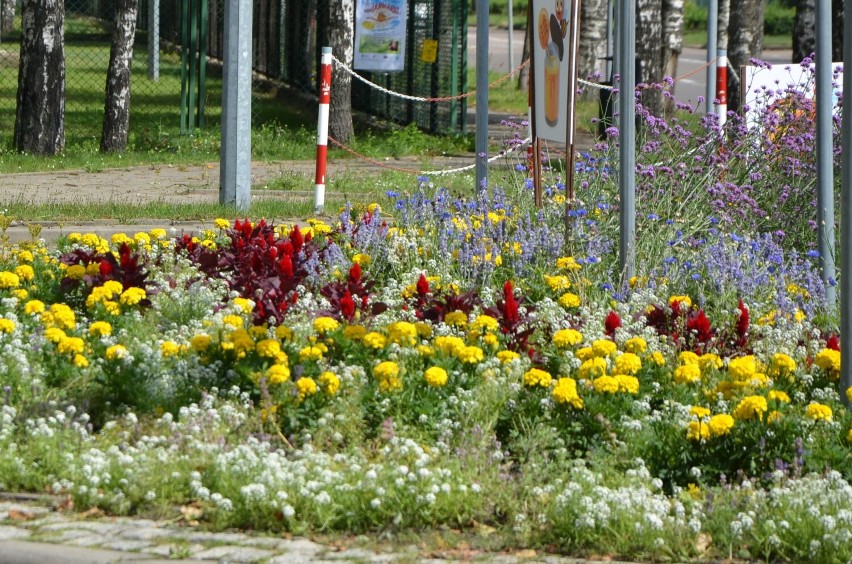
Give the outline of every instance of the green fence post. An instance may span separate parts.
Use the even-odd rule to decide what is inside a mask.
[[[180,120],[180,128],[181,134],[187,133],[188,129],[187,102],[187,82],[188,78],[187,74],[188,54],[189,49],[188,38],[188,3],[192,0],[181,0],[181,97]]]
[[[458,43],[459,39],[459,18],[461,13],[459,4],[459,0],[453,0],[452,15],[452,37],[450,78],[450,94],[453,98],[450,102],[450,127],[454,132],[458,127],[458,117],[459,107],[458,100],[454,97],[459,94],[459,76],[460,72],[459,65],[459,47]]]
[[[208,28],[208,0],[201,0],[201,8],[199,48],[199,62],[198,107],[198,124],[200,128],[204,128],[206,124],[205,109],[206,111],[206,59]]]
[[[198,40],[197,36],[198,30],[198,0],[190,0],[190,17],[189,38],[190,48],[188,96],[188,110],[190,126],[188,131],[192,132],[197,125],[196,115],[197,75]]]

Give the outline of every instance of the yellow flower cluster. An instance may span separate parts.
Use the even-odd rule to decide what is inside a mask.
[[[581,305],[581,301],[578,295],[573,293],[568,292],[561,295],[558,300],[558,304],[562,307],[568,309],[576,308]]]
[[[813,420],[832,421],[833,415],[832,409],[829,406],[814,402],[808,405],[806,409],[806,415],[808,418]]]
[[[582,398],[578,395],[577,388],[577,384],[575,380],[571,378],[559,378],[553,389],[552,394],[554,401],[559,404],[568,404],[577,409],[581,409],[585,406]]]
[[[373,375],[379,382],[379,387],[380,391],[385,392],[402,389],[402,381],[400,375],[400,368],[398,364],[392,361],[383,361],[373,368]]]
[[[690,364],[683,364],[675,369],[674,374],[674,382],[681,384],[698,382],[701,378],[701,372],[700,367],[696,364],[688,363]]]
[[[455,355],[463,364],[475,364],[484,361],[484,351],[480,348],[476,346],[465,346],[456,351]]]
[[[523,375],[524,384],[529,387],[539,386],[545,388],[550,387],[553,378],[549,372],[536,368],[532,368]]]
[[[448,378],[447,372],[442,367],[433,366],[424,371],[424,379],[429,386],[436,387],[441,387],[447,384]]]
[[[303,377],[296,381],[296,387],[299,401],[303,401],[307,397],[316,394],[318,390],[317,382],[312,377]]]
[[[797,367],[795,360],[788,355],[780,352],[774,354],[770,362],[769,375],[774,378],[781,376],[785,376],[791,378]]]
[[[545,282],[550,289],[555,292],[564,292],[570,288],[571,284],[567,276],[563,275],[559,275],[551,276],[545,274],[544,277]]]
[[[815,365],[829,373],[832,378],[836,378],[839,374],[841,362],[841,357],[840,352],[835,350],[826,348],[818,353],[814,360]]]
[[[392,343],[396,343],[402,346],[413,346],[417,344],[418,331],[416,326],[412,323],[404,321],[397,321],[387,326],[388,338]]]
[[[0,332],[5,333],[12,333],[15,328],[15,324],[14,320],[5,318],[0,316]]]
[[[315,318],[313,324],[313,328],[315,332],[321,335],[337,330],[340,324],[336,319],[326,316]]]
[[[461,311],[452,311],[454,312],[447,313],[444,318],[444,323],[451,326],[461,327],[462,328],[466,327],[468,320],[468,315]]]
[[[574,329],[563,329],[556,332],[553,336],[553,342],[556,347],[560,349],[566,349],[582,342],[583,336],[580,332]]]
[[[2,271],[0,274],[0,289],[12,289],[17,288],[20,284],[20,279],[18,275],[13,272],[7,271]]]
[[[270,385],[279,385],[289,380],[291,375],[289,367],[285,364],[277,364],[277,363],[268,367],[265,374],[267,381]]]
[[[106,359],[112,361],[122,359],[126,357],[128,353],[127,348],[120,344],[110,346],[106,351],[105,354]]]
[[[577,263],[573,256],[565,256],[557,259],[556,263],[556,267],[560,269],[571,271],[581,270],[581,265]]]
[[[328,371],[323,371],[319,377],[319,382],[327,395],[332,396],[336,395],[340,387],[340,380],[338,376],[332,372]]]
[[[120,311],[120,305],[113,299],[120,297],[123,291],[123,287],[120,282],[111,280],[106,282],[101,286],[93,288],[86,301],[86,305],[88,309],[92,309],[98,304],[102,304],[110,314],[117,315]]]
[[[616,357],[613,372],[614,375],[634,375],[639,372],[642,366],[642,362],[640,357],[632,353],[626,352]]]
[[[763,420],[763,415],[768,411],[768,406],[766,398],[762,396],[751,395],[744,398],[736,407],[733,414],[734,418],[741,420]]]
[[[378,350],[384,348],[387,343],[387,338],[383,334],[376,332],[372,331],[365,334],[362,339],[362,342],[366,347]]]
[[[145,289],[137,287],[131,287],[120,294],[120,303],[124,305],[136,305],[148,297]]]
[[[41,321],[48,327],[56,327],[65,330],[70,330],[76,328],[76,318],[75,314],[71,308],[64,304],[58,303],[51,305],[49,310],[41,313]]]
[[[520,356],[517,352],[506,350],[497,352],[496,356],[501,363],[507,363],[520,358]]]
[[[483,314],[478,316],[470,325],[471,329],[480,333],[494,332],[499,329],[499,321],[493,317]]]
[[[642,337],[633,337],[627,340],[624,345],[624,351],[636,354],[644,353],[647,349],[647,343]]]
[[[578,373],[579,378],[589,380],[604,375],[607,370],[607,364],[605,359],[600,357],[592,357],[583,362],[580,367]]]

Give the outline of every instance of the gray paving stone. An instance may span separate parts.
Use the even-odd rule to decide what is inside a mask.
[[[313,556],[302,553],[287,553],[268,559],[267,564],[302,564],[309,562],[312,564],[340,564],[340,562],[336,561],[314,558]]]
[[[76,537],[63,542],[63,544],[84,547],[92,547],[100,545],[110,537],[98,534],[87,534],[87,535]]]
[[[241,533],[218,533],[202,531],[196,531],[186,532],[182,530],[179,536],[190,542],[206,542],[229,543],[243,543],[252,537]]]
[[[49,523],[43,526],[39,527],[39,532],[56,531],[70,528],[87,530],[97,534],[108,535],[113,535],[119,533],[122,529],[127,529],[129,525],[125,524],[119,524],[107,521],[86,521],[68,520],[54,523]]]
[[[6,540],[17,539],[23,539],[28,537],[32,534],[29,530],[23,529],[17,527],[0,525],[0,541]]]
[[[202,551],[206,548],[204,545],[198,544],[189,545],[176,543],[170,543],[166,544],[160,544],[146,549],[145,552],[154,555],[168,557],[170,558],[176,555],[185,554],[190,554]]]
[[[295,539],[286,540],[284,548],[288,552],[295,552],[303,554],[308,554],[312,555],[327,550],[327,547],[314,542],[308,539],[302,538],[293,538]]]
[[[92,535],[91,531],[85,529],[71,528],[64,528],[64,529],[53,531],[49,531],[44,534],[38,532],[34,533],[44,540],[54,543],[69,543],[73,540],[96,536],[97,535]]]
[[[121,538],[129,540],[149,540],[180,536],[178,531],[171,529],[159,527],[145,526],[147,527],[133,527],[124,529],[120,534]]]
[[[143,551],[152,546],[152,542],[145,540],[114,540],[109,542],[104,543],[99,547],[106,549],[124,551]]]
[[[198,559],[214,559],[225,560],[231,562],[239,562],[243,563],[256,562],[263,559],[270,558],[276,554],[272,551],[249,547],[231,546],[226,545],[210,548],[196,553],[192,553],[192,557]]]
[[[324,555],[325,559],[336,561],[345,561],[349,560],[356,561],[381,562],[391,562],[396,559],[395,555],[378,553],[358,548],[351,548],[336,552],[331,552]]]
[[[284,549],[288,546],[288,542],[285,540],[280,538],[266,537],[252,537],[248,536],[244,541],[240,541],[240,545],[274,549],[272,550],[280,549]]]

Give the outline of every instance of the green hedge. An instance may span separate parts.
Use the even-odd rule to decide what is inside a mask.
[[[795,7],[785,7],[779,2],[770,2],[765,6],[764,17],[764,34],[769,35],[792,35],[795,15]],[[686,31],[705,30],[707,23],[707,9],[700,6],[689,0],[685,3],[684,14],[684,26]]]

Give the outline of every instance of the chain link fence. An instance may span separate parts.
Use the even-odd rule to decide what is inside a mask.
[[[221,113],[221,62],[224,52],[224,24],[225,0],[160,0],[159,5],[159,44],[157,77],[150,74],[148,46],[149,0],[139,0],[135,47],[133,52],[130,136],[149,144],[163,132],[173,131],[181,125],[181,108],[187,109],[188,58],[181,56],[187,38],[181,34],[188,14],[194,9],[199,17],[196,25],[205,29],[206,72],[192,90],[193,110],[204,108],[202,124],[218,125]],[[283,104],[275,96],[281,88],[304,95],[305,107],[316,97],[320,50],[327,40],[326,25],[329,0],[253,0],[253,128],[276,120]],[[397,73],[361,73],[370,80],[396,92],[427,97],[453,97],[467,91],[466,57],[468,0],[409,0],[405,71]],[[66,145],[98,143],[103,113],[105,88],[115,4],[108,0],[65,0],[66,115]],[[425,103],[400,100],[353,80],[353,108],[399,125],[413,124],[435,133],[453,133],[465,131],[466,101],[462,99]],[[11,133],[14,127],[21,28],[21,5],[13,0],[0,0],[0,131]],[[423,62],[421,56],[426,39],[439,40],[436,63]]]

